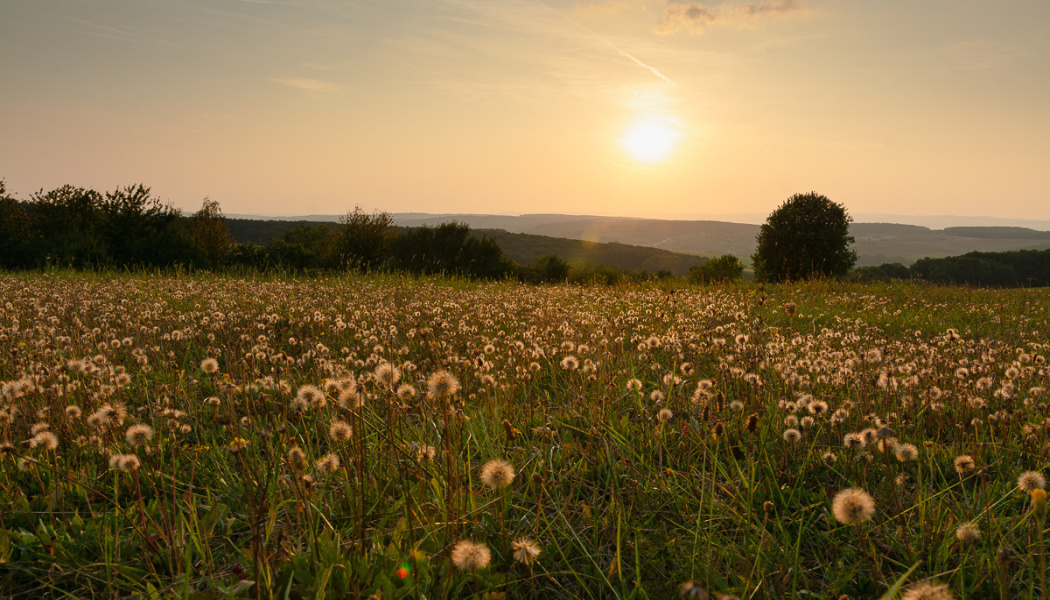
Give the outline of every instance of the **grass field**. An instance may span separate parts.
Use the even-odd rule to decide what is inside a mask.
[[[825,282],[763,287],[545,287],[388,278],[244,279],[54,274],[0,277],[0,597],[293,598],[669,598],[681,593],[688,598],[1047,598],[1045,530],[1050,329],[1050,294],[1045,290],[985,290]]]

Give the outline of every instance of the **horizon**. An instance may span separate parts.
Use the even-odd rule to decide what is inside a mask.
[[[861,214],[851,216],[854,224],[883,224],[914,225],[936,230],[954,227],[1012,227],[1027,228],[1039,231],[1050,231],[1050,220],[1016,219],[1002,217],[953,215],[915,215]],[[555,213],[525,213],[511,214],[489,213],[434,213],[413,211],[409,212],[389,213],[396,221],[398,217],[430,218],[457,217],[534,218],[539,217],[621,219],[676,221],[699,221],[759,225],[764,224],[768,215],[729,213],[669,218],[659,217],[635,217],[619,215],[598,215]],[[345,214],[275,214],[267,215],[243,213],[232,213],[224,216],[237,219],[319,221],[339,218]]]
[[[354,206],[394,213],[480,214],[565,213],[694,221],[712,215],[767,215],[793,194],[817,191],[857,215],[1047,222],[1050,203],[1050,110],[1049,3],[1028,0],[990,11],[975,0],[941,3],[774,0],[710,2],[649,0],[539,1],[397,0],[332,3],[319,0],[17,1],[0,4],[0,72],[10,93],[0,99],[0,162],[9,192],[21,197],[67,184],[102,190],[143,182],[162,200],[191,213],[208,197],[230,214],[339,214]]]

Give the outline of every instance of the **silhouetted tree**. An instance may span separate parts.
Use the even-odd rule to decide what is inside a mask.
[[[38,263],[78,268],[103,266],[109,263],[101,217],[102,196],[97,191],[67,185],[45,193],[41,190],[32,196],[30,210],[31,229],[30,234],[35,259]]]
[[[233,250],[235,243],[231,235],[220,206],[218,202],[205,197],[200,210],[191,217],[190,231],[193,239],[206,258],[209,266],[216,267],[227,264]]]
[[[852,220],[844,207],[815,192],[793,195],[771,214],[761,228],[757,240],[757,249],[752,257],[756,278],[777,282],[801,279],[816,276],[845,276],[856,262],[857,254],[849,248],[855,239],[849,235],[849,225]]]
[[[8,269],[15,268],[24,268],[32,266],[33,259],[30,234],[30,219],[25,206],[14,198],[8,195],[5,181],[0,178],[0,268]]]
[[[334,241],[333,259],[342,267],[348,267],[363,271],[375,269],[381,265],[386,255],[387,245],[394,235],[393,220],[389,213],[381,212],[366,213],[358,206],[339,220],[341,225]]]
[[[535,271],[539,281],[552,283],[565,282],[569,276],[570,266],[568,262],[556,255],[549,255],[540,257],[536,261]]]

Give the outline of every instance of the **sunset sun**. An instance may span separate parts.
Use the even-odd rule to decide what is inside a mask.
[[[671,123],[653,119],[643,119],[632,124],[620,141],[625,150],[637,161],[653,163],[665,160],[673,150],[681,135],[678,129]]]

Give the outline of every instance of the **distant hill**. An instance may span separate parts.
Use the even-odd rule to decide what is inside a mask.
[[[472,227],[472,233],[477,236],[487,236],[495,240],[507,257],[522,265],[530,264],[542,256],[557,255],[571,264],[580,265],[602,265],[636,271],[647,271],[651,273],[667,271],[677,276],[684,276],[691,267],[704,263],[706,258],[700,256],[669,251],[664,249],[613,242],[607,243],[523,233],[513,233],[500,229],[481,229]],[[265,220],[228,218],[227,223],[234,239],[240,243],[253,243],[262,245],[296,227],[324,224],[337,225],[333,222],[302,220]],[[441,219],[424,223],[433,226],[453,219]]]
[[[520,216],[453,214],[396,213],[392,217],[399,226],[435,225],[452,220],[464,223],[477,230],[503,230],[507,232],[603,243],[616,243],[662,250],[683,254],[714,256],[730,254],[747,259],[753,252],[760,225],[702,220],[671,220],[550,214],[528,214]],[[971,252],[998,252],[1020,250],[1041,250],[1050,248],[1050,232],[1023,227],[999,225],[983,227],[970,225],[935,229],[919,225],[866,222],[852,224],[851,231],[856,240],[855,249],[859,256],[858,267],[897,262],[909,265],[922,258],[955,256]],[[337,221],[338,215],[298,217],[295,221]]]
[[[677,276],[685,276],[691,267],[701,264],[708,259],[701,256],[679,253],[656,248],[631,245],[616,242],[603,243],[523,233],[511,233],[504,230],[478,229],[474,233],[492,238],[503,250],[507,257],[521,264],[530,264],[542,256],[557,255],[572,264],[601,265],[653,273],[666,270]]]

